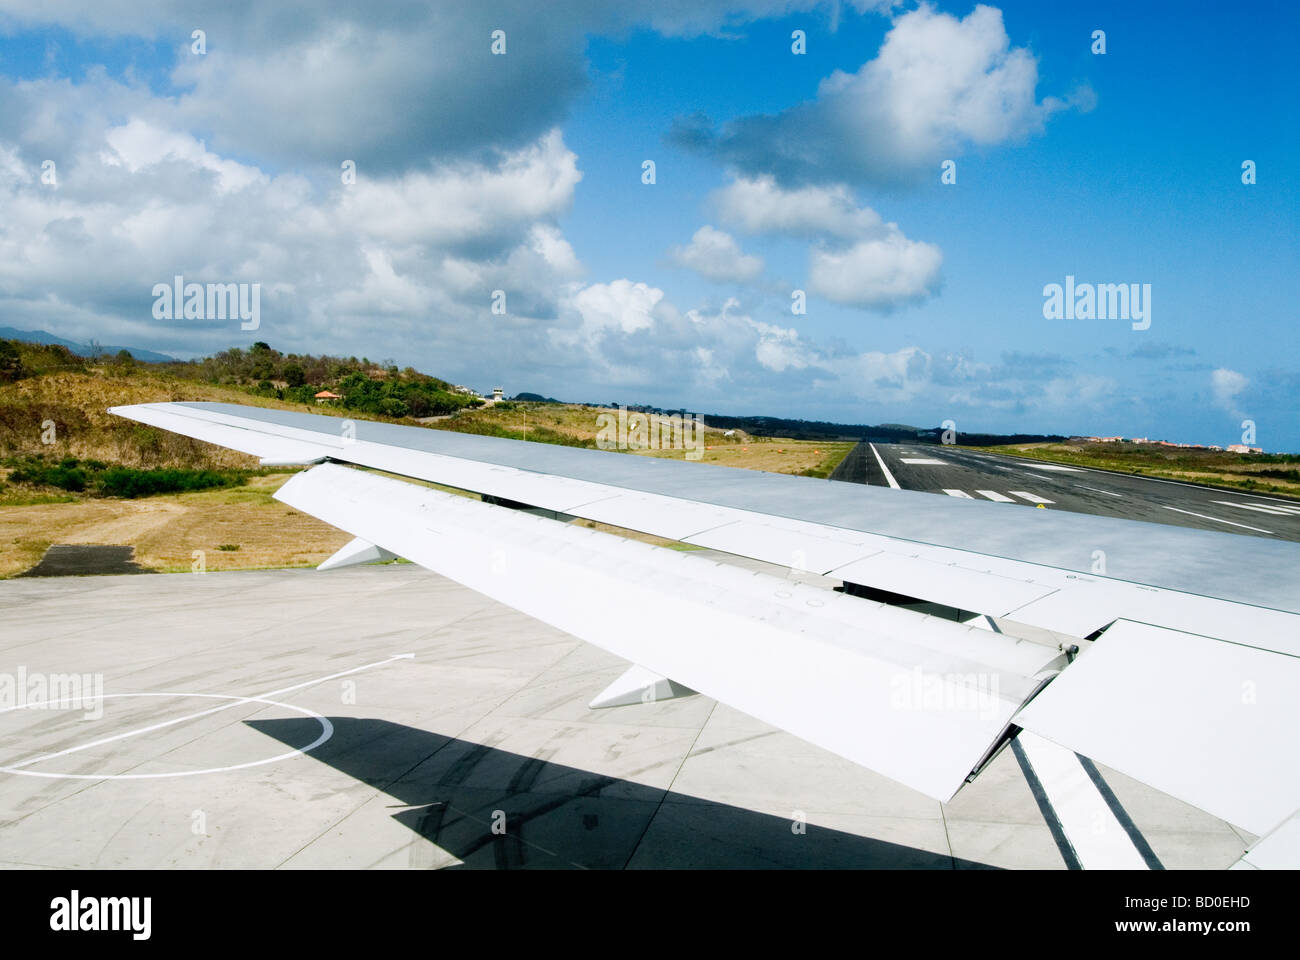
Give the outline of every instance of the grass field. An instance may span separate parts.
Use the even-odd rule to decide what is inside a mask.
[[[317,565],[352,538],[346,534],[273,500],[271,494],[290,478],[288,473],[254,476],[244,487],[127,500],[112,498],[83,498],[69,502],[0,507],[0,577],[11,577],[33,566],[51,543],[134,545],[136,562],[145,568],[165,572],[191,572],[197,550],[207,571]]]
[[[1124,473],[1191,482],[1228,489],[1300,499],[1300,455],[1253,455],[1139,444],[1059,443],[1043,443],[974,448],[980,451],[1001,453],[1058,463],[1091,467]]]
[[[4,482],[13,470],[0,465],[0,579],[31,569],[51,544],[103,544],[135,546],[135,561],[144,568],[164,572],[190,571],[200,550],[207,571],[316,565],[350,540],[350,536],[274,501],[272,495],[293,473],[258,470],[243,486],[128,500]],[[140,366],[126,372],[92,365],[88,370],[56,372],[0,385],[0,457],[72,457],[146,469],[167,467],[221,470],[257,470],[256,458],[108,415],[109,406],[166,401],[217,401],[303,411],[303,405],[253,395],[242,389],[180,379]],[[427,427],[594,448],[602,409],[577,405],[520,403],[464,412],[424,423]],[[752,438],[739,430],[731,438],[706,425],[701,463],[826,477],[854,444]],[[686,458],[682,449],[609,454]],[[381,419],[336,408],[322,408],[311,411],[361,419]],[[55,423],[54,444],[42,443],[44,424]],[[662,539],[615,531],[654,543],[667,544]]]

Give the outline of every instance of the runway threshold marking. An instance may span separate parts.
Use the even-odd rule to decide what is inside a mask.
[[[1038,504],[1051,504],[1055,502],[1024,491],[1009,491],[1013,496],[1021,498],[1031,503]]]
[[[875,457],[890,488],[900,489],[900,485],[886,466],[878,451],[873,444],[869,443],[869,446]]]
[[[969,494],[962,490],[958,489],[944,489],[943,492],[951,497],[955,497],[969,499],[973,499]]]
[[[1261,512],[1277,516],[1294,516],[1298,511],[1261,505],[1247,504],[1239,502],[1227,501],[1212,501],[1217,504],[1224,505]]]
[[[1163,508],[1169,510],[1220,523],[1226,524],[1272,535],[1272,531],[1235,522],[1174,507],[1164,505]]]
[[[289,686],[253,697],[240,698],[206,710],[135,729],[49,754],[42,755],[13,764],[7,765],[5,769],[13,771],[34,764],[107,744],[227,710],[243,702],[265,700],[331,680],[390,663],[400,659],[414,659],[414,654],[408,653],[393,656],[383,660]],[[194,695],[177,693],[176,697]]]
[[[1149,869],[1148,859],[1139,850],[1125,825],[1121,823],[1075,752],[1025,730],[1016,737],[1080,865],[1088,869]]]
[[[997,502],[1004,502],[1011,503],[1015,502],[1013,499],[995,491],[989,490],[976,490],[976,492],[990,500]]]

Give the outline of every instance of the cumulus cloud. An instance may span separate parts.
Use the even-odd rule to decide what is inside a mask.
[[[459,161],[430,170],[413,171],[393,179],[362,178],[342,195],[341,214],[355,223],[359,230],[392,243],[426,243],[451,245],[481,242],[495,238],[504,242],[517,241],[520,228],[542,218],[552,219],[567,210],[582,175],[577,166],[577,156],[565,146],[559,130],[551,130],[536,143],[517,151],[499,152],[493,163]]]
[[[1022,140],[1040,131],[1049,115],[1068,106],[1058,98],[1036,99],[1037,61],[1025,47],[1012,47],[999,9],[980,4],[962,20],[924,5],[896,18],[878,54],[855,73],[836,71],[821,82],[816,98],[773,115],[753,115],[734,120],[715,133],[705,118],[691,118],[679,124],[671,136],[685,146],[706,150],[746,173],[774,173],[783,183],[816,182],[894,183],[914,179],[926,170],[937,176],[937,163],[972,146],[988,146]],[[1077,102],[1086,107],[1087,96],[1080,94]]]
[[[610,330],[631,334],[654,326],[653,309],[663,298],[665,292],[641,282],[633,282],[627,279],[619,279],[608,283],[597,283],[579,290],[573,298],[573,304],[581,318],[584,331],[595,338]]]
[[[402,176],[360,178],[354,186],[322,185],[295,173],[279,173],[221,154],[189,133],[162,125],[156,117],[130,116],[110,126],[88,116],[68,133],[81,147],[59,157],[57,185],[40,182],[40,155],[20,141],[0,144],[0,300],[9,322],[84,339],[130,339],[184,355],[224,348],[244,335],[223,320],[159,322],[151,314],[153,285],[183,274],[191,282],[254,282],[262,284],[262,336],[289,350],[362,349],[371,336],[437,337],[445,347],[477,339],[494,289],[508,293],[510,313],[498,326],[554,317],[565,289],[583,269],[556,221],[568,208],[581,175],[559,132],[549,131],[520,149],[487,151],[477,159],[429,163]],[[77,117],[55,101],[54,114]]]
[[[939,286],[943,252],[934,244],[908,239],[896,223],[886,223],[873,209],[857,206],[845,184],[784,188],[771,176],[746,177],[742,175],[712,194],[710,201],[722,218],[748,232],[773,234],[814,239],[809,252],[809,289],[813,293],[840,304],[884,311],[931,296]]]
[[[806,345],[800,341],[798,331],[760,322],[751,322],[759,337],[755,349],[755,358],[763,368],[779,373],[789,369],[802,369],[809,366],[814,360],[813,355]]]
[[[815,248],[810,253],[809,285],[812,292],[841,304],[887,310],[906,302],[923,300],[938,286],[942,256],[940,249],[933,244],[909,240],[891,223],[883,237],[859,242],[843,250]]]
[[[639,23],[673,36],[727,30],[748,16],[813,9],[815,0],[753,0],[738,13],[722,0],[669,0],[640,9],[600,0],[563,14],[522,0],[464,6],[402,0],[365,8],[338,0],[288,0],[271,8],[245,0],[216,5],[189,0],[108,7],[90,0],[50,0],[40,5],[0,0],[7,25],[60,24],[81,36],[141,37],[176,49],[176,68],[155,86],[92,67],[83,80],[0,81],[0,306],[8,323],[77,338],[137,343],[187,356],[252,339],[235,324],[203,320],[160,323],[151,317],[151,287],[180,273],[188,280],[262,283],[262,327],[254,336],[287,350],[396,354],[446,377],[485,376],[568,397],[601,386],[667,405],[698,399],[749,411],[773,409],[773,397],[831,397],[888,420],[919,410],[1022,410],[1107,402],[1100,384],[1067,373],[1034,382],[978,361],[899,343],[864,352],[821,342],[783,316],[764,316],[762,300],[713,302],[679,312],[663,289],[631,277],[590,283],[560,224],[582,179],[578,160],[556,128],[584,81],[584,38]],[[934,292],[942,255],[856,201],[846,184],[882,163],[912,164],[938,144],[996,142],[1031,128],[1050,108],[1001,96],[1024,87],[1024,52],[970,44],[971,24],[924,9],[898,18],[876,67],[827,79],[816,102],[778,116],[783,135],[809,122],[808,155],[783,169],[745,166],[713,197],[718,225],[739,234],[796,237],[810,242],[810,289],[837,301],[881,310]],[[725,231],[707,226],[676,251],[685,265],[730,282],[757,278],[764,264]],[[932,63],[934,97],[909,86],[926,72],[901,53],[928,49],[968,64]],[[912,38],[904,27],[937,21],[957,39]],[[487,38],[499,24],[507,30],[509,54],[492,59]],[[40,183],[40,161],[58,157],[59,185]],[[207,57],[189,54],[190,30],[207,30]],[[340,184],[339,164],[357,160],[356,184]],[[495,289],[508,295],[506,315],[489,312]],[[794,186],[781,178],[795,169],[810,182]],[[744,123],[727,132],[738,151]],[[963,107],[938,103],[951,93]]]
[[[473,3],[430,3],[425,0],[391,0],[373,5],[346,0],[280,0],[272,6],[256,0],[139,0],[108,5],[90,0],[0,0],[0,18],[10,27],[27,28],[63,27],[79,37],[139,38],[175,51],[166,99],[155,106],[167,125],[207,130],[212,148],[226,155],[254,156],[280,164],[334,167],[351,158],[366,175],[390,175],[424,159],[472,158],[483,148],[516,149],[533,142],[562,121],[587,84],[585,49],[589,35],[616,34],[647,26],[665,35],[686,37],[719,32],[752,20],[830,5],[824,0],[663,0],[650,5],[604,0],[539,5],[533,0],[485,0]],[[492,33],[505,30],[506,54],[492,53]],[[205,31],[206,53],[193,53],[191,32]],[[859,11],[882,5],[872,0],[855,0]]]
[[[1235,415],[1238,411],[1237,398],[1246,388],[1249,384],[1249,379],[1239,372],[1225,368],[1218,368],[1212,371],[1210,378],[1211,387],[1216,404]]]
[[[694,271],[712,281],[722,283],[745,283],[753,280],[761,274],[764,262],[760,257],[744,254],[733,236],[706,225],[697,230],[688,244],[672,248],[668,253],[673,263]]]
[[[724,220],[749,233],[775,233],[798,237],[829,237],[847,240],[858,239],[882,227],[882,220],[874,210],[857,207],[847,187],[842,184],[783,189],[770,174],[755,177],[735,176],[729,184],[713,193],[710,201]]]
[[[561,322],[552,337],[563,346],[581,345],[584,374],[623,397],[631,391],[648,402],[679,405],[686,390],[699,404],[716,404],[715,409],[769,409],[774,394],[825,398],[828,408],[849,404],[863,423],[914,418],[919,422],[935,422],[948,416],[984,422],[999,416],[1022,418],[1027,414],[1057,419],[1098,414],[1124,402],[1115,397],[1117,385],[1110,377],[1070,372],[1068,360],[1006,353],[1000,363],[988,363],[964,354],[935,353],[913,344],[889,349],[853,350],[840,343],[820,343],[795,326],[760,318],[737,297],[680,312],[659,289],[627,280],[590,286],[599,309],[577,309],[579,294],[561,311]],[[1052,366],[1042,377],[1023,377],[1024,366],[1042,361]],[[623,322],[630,307],[634,320]]]

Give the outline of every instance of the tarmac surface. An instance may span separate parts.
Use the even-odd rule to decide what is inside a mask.
[[[941,804],[700,695],[593,712],[586,705],[629,664],[416,566],[394,564],[343,569],[17,579],[0,582],[0,724],[0,865],[12,868],[467,867],[476,868],[855,867],[907,868],[1228,867],[1255,838],[1109,769],[1093,767],[1106,789],[1093,789],[1076,756],[1041,741],[1006,750],[949,804]]]
[[[70,576],[109,574],[131,574],[151,572],[142,568],[134,560],[134,546],[108,545],[55,544],[47,548],[38,564],[19,575],[29,577]]]
[[[860,442],[831,474],[832,479],[1032,507],[1042,504],[1044,508],[1300,542],[1300,501],[1079,467],[1059,465],[942,445],[914,445]]]

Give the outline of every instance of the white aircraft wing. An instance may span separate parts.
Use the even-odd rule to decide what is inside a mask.
[[[946,802],[1021,728],[1028,729],[1262,836],[1300,809],[1300,770],[1291,730],[1300,712],[1300,547],[1293,543],[722,467],[226,404],[164,403],[112,408],[113,413],[280,463],[332,462],[294,477],[276,496],[358,538],[328,565],[389,552],[411,560],[631,661],[654,674],[712,697]],[[555,521],[574,516],[817,574],[851,585],[847,595]],[[928,601],[981,617],[969,625],[897,606],[898,597]],[[363,467],[481,494],[482,503],[349,467]],[[1103,556],[1107,575],[1092,572]]]

